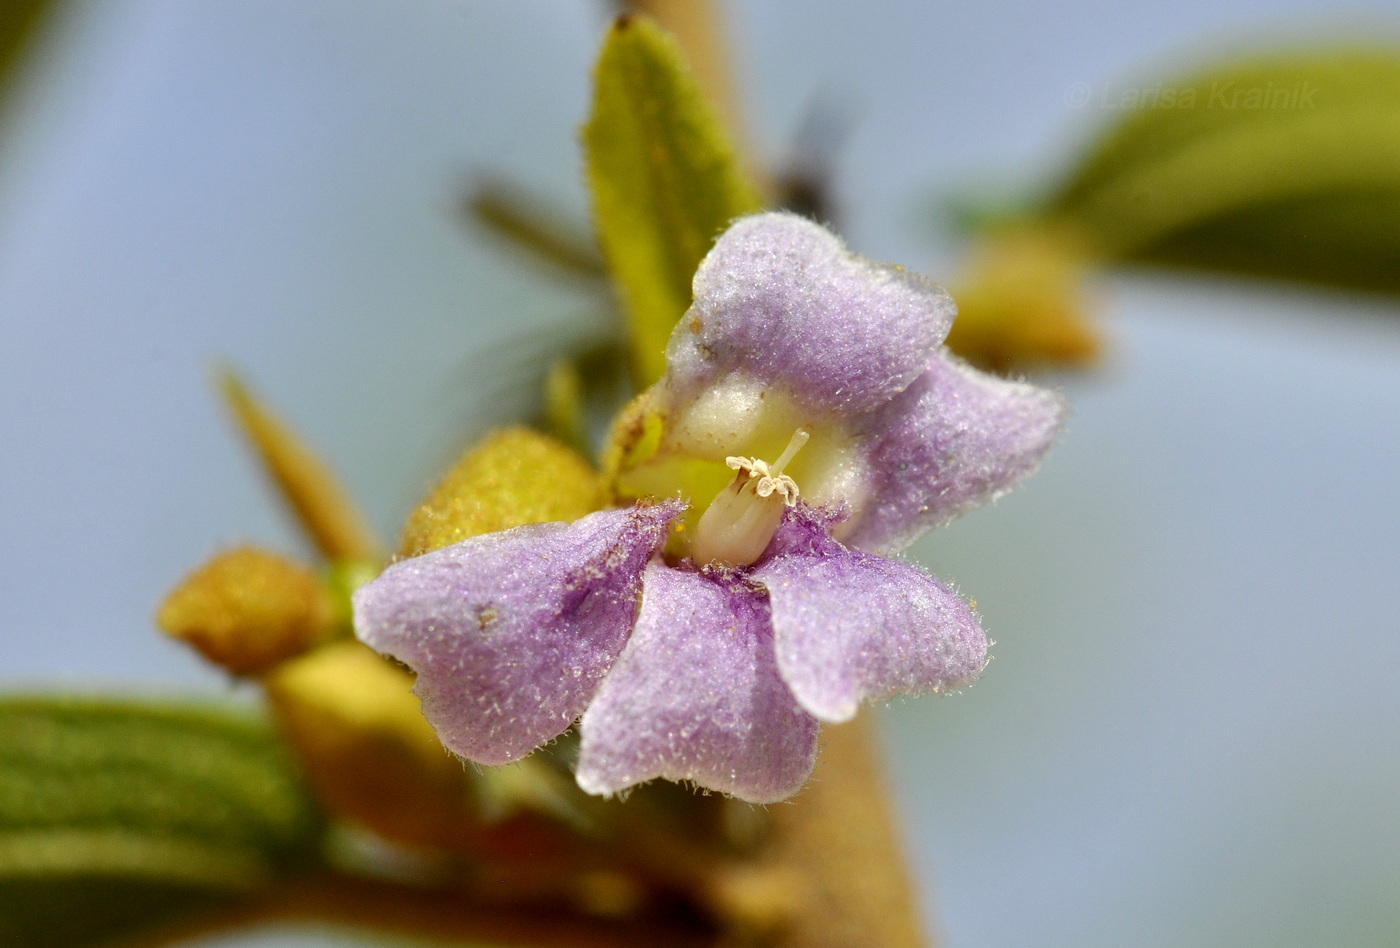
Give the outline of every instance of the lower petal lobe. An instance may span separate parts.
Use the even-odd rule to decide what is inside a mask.
[[[374,649],[399,659],[419,674],[416,688],[426,717],[448,749],[471,760],[490,765],[512,762],[566,730],[583,710],[625,644],[635,618],[642,573],[682,505],[671,503],[597,512],[572,523],[536,524],[480,536],[393,565],[354,595],[354,619],[357,635]]]
[[[612,793],[657,777],[688,781],[756,803],[780,800],[799,790],[815,763],[818,722],[800,708],[780,676],[774,659],[767,596],[744,581],[652,564],[645,574],[643,603],[632,638],[582,719],[577,781],[588,793]]]
[[[805,710],[825,721],[838,722],[852,719],[862,701],[949,690],[976,679],[986,662],[987,641],[975,614],[960,597],[912,565],[843,547],[825,533],[825,524],[799,513],[788,517],[751,577],[767,588],[770,599],[776,659],[782,676]]]

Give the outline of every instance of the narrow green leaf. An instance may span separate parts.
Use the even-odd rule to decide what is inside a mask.
[[[1075,204],[1121,174],[1131,173],[1181,148],[1190,147],[1216,134],[1256,125],[1263,127],[1287,122],[1300,114],[1348,111],[1377,105],[1394,107],[1400,96],[1400,53],[1393,49],[1341,47],[1261,53],[1208,66],[1191,75],[1168,80],[1144,82],[1115,91],[1105,88],[1092,103],[1117,112],[1118,119],[1103,129],[1058,190],[1051,202],[1062,207]]]
[[[215,891],[197,887],[156,884],[146,880],[87,876],[79,877],[0,879],[0,945],[28,948],[78,948],[107,945],[197,911],[218,905],[226,897]]]
[[[76,945],[107,938],[217,897],[248,891],[317,858],[321,830],[319,817],[269,726],[247,712],[208,705],[143,703],[98,699],[14,698],[0,700],[0,944]]]
[[[1074,205],[1074,218],[1094,235],[1096,245],[1113,256],[1129,256],[1185,229],[1240,210],[1337,194],[1400,190],[1400,102],[1393,105],[1360,107],[1334,111],[1298,113],[1285,121],[1247,124],[1218,130],[1206,138],[1182,146],[1139,167],[1125,169]]]
[[[517,185],[493,176],[480,178],[472,188],[467,201],[467,210],[475,220],[494,235],[529,257],[565,274],[591,281],[601,281],[606,274],[591,233],[559,211]]]
[[[0,87],[9,80],[14,69],[23,59],[23,55],[49,8],[58,6],[50,0],[5,0],[0,6]]]
[[[1400,50],[1380,48],[1320,48],[1269,53],[1219,64],[1178,80],[1144,85],[1120,106],[1124,116],[1107,129],[1034,216],[1066,225],[1083,236],[1089,249],[1106,260],[1161,263],[1305,280],[1363,289],[1400,290]]]
[[[1400,189],[1389,191],[1329,194],[1236,211],[1167,237],[1141,251],[1135,258],[1144,262],[1187,268],[1215,270],[1393,294],[1400,293]]]
[[[217,383],[228,411],[268,477],[315,547],[329,560],[373,560],[380,556],[378,543],[365,519],[329,467],[306,443],[248,388],[232,369],[224,367],[217,373]]]
[[[605,258],[629,321],[634,376],[641,387],[657,380],[664,368],[664,350],[669,334],[690,303],[692,275],[715,238],[734,218],[761,209],[761,199],[742,173],[730,143],[685,66],[675,42],[645,17],[620,17],[607,36],[596,68],[593,107],[584,131],[588,183],[592,193],[594,219]]]

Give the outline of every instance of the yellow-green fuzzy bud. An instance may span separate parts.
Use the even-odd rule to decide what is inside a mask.
[[[399,549],[404,556],[416,555],[475,536],[531,523],[574,520],[603,506],[605,495],[601,478],[580,455],[555,439],[520,426],[495,431],[468,451],[406,521]]]
[[[1073,234],[1050,230],[1026,230],[995,235],[975,250],[967,267],[950,289],[959,310],[946,342],[953,351],[979,367],[1003,373],[1038,365],[1085,366],[1097,359],[1101,346],[1099,331],[1091,317],[1093,306],[1085,287],[1087,268]]]
[[[240,547],[221,553],[186,578],[163,602],[156,615],[157,625],[167,634],[193,647],[210,661],[237,675],[256,675],[304,651],[331,632],[335,624],[335,607],[330,593],[312,571],[277,554],[249,547]]]
[[[440,742],[421,714],[418,700],[412,693],[413,677],[355,641],[332,644],[279,667],[263,681],[277,719],[322,803],[337,816],[363,826],[386,839],[408,846],[461,850],[469,847],[479,825],[472,774]]]

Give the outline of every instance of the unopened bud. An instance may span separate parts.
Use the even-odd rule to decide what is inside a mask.
[[[413,677],[357,642],[347,641],[329,645],[279,667],[263,681],[275,714],[321,802],[335,815],[364,827],[390,841],[409,846],[456,850],[468,849],[479,831],[472,773],[444,748],[420,712],[418,699],[412,693]]]
[[[257,675],[300,653],[327,635],[334,626],[335,609],[332,597],[313,572],[277,554],[249,547],[239,547],[220,554],[186,578],[161,604],[155,621],[165,633],[192,646],[210,661],[237,675]]]
[[[575,520],[603,506],[604,492],[601,478],[580,455],[559,441],[521,426],[495,431],[466,453],[405,523],[400,548],[402,555],[415,555],[452,544],[476,535],[507,529],[529,523]]]
[[[959,312],[945,342],[951,350],[977,366],[1002,373],[1039,365],[1083,367],[1094,363],[1102,347],[1100,332],[1093,319],[1094,301],[1086,289],[1087,263],[1072,232],[1025,230],[1004,232],[976,248],[962,276],[950,287]]]

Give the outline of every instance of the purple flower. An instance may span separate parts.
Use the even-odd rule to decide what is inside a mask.
[[[638,502],[566,523],[539,524],[482,536],[393,565],[355,595],[355,626],[362,640],[414,668],[425,715],[450,750],[486,765],[513,762],[580,721],[577,782],[590,793],[611,793],[657,777],[689,781],[755,802],[780,800],[799,789],[814,764],[819,721],[848,721],[862,701],[953,689],[974,680],[985,664],[986,638],[964,600],[915,566],[890,558],[930,529],[997,496],[1032,471],[1058,431],[1064,407],[1051,392],[972,371],[940,347],[956,310],[944,291],[920,276],[851,256],[831,232],[793,215],[767,214],[741,219],[722,235],[695,275],[693,305],[670,338],[665,377],[631,407],[615,430],[608,467],[619,495]]]

